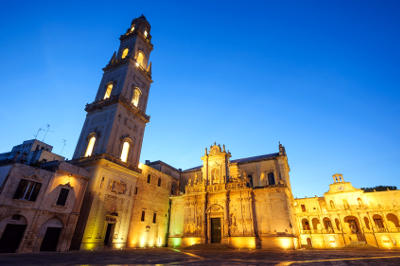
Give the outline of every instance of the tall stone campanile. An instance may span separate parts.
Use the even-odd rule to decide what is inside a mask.
[[[74,159],[85,157],[104,157],[117,162],[132,169],[137,169],[145,126],[150,117],[145,114],[151,81],[151,65],[148,60],[153,47],[151,43],[150,26],[145,17],[142,16],[133,20],[131,26],[124,35],[120,36],[120,47],[113,55],[110,61],[104,69],[103,76],[94,101],[86,106],[87,116],[74,155]]]
[[[85,107],[87,114],[72,161],[76,164],[87,169],[92,175],[74,238],[74,248],[95,249],[107,246],[120,248],[126,245],[130,217],[133,206],[133,195],[137,179],[142,171],[138,167],[145,127],[149,119],[146,110],[151,81],[151,65],[149,59],[153,46],[151,42],[150,25],[143,15],[141,17],[134,19],[124,35],[120,35],[120,45],[118,51],[114,53],[108,64],[103,68],[104,73],[94,101]]]

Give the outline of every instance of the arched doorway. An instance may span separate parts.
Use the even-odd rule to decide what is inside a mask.
[[[395,229],[400,228],[399,220],[397,216],[395,214],[391,213],[388,213],[386,217],[388,221],[388,226],[389,224],[390,229]]]
[[[334,232],[333,227],[331,221],[328,217],[325,217],[323,220],[324,225],[325,229],[328,233],[332,233]]]
[[[4,219],[0,224],[0,228],[5,228],[0,239],[0,253],[13,253],[17,251],[19,247],[25,232],[27,226],[27,222],[26,218],[18,214],[16,214],[11,217]]]
[[[303,230],[310,230],[310,225],[308,219],[304,218],[302,220],[302,226]]]
[[[59,241],[59,239],[63,226],[62,222],[56,218],[55,218],[48,220],[42,227],[39,234],[44,235],[40,248],[40,251],[56,251]]]
[[[344,218],[344,222],[347,223],[349,232],[350,234],[354,234],[357,236],[357,240],[360,241],[364,241],[364,237],[360,229],[360,225],[358,219],[354,216],[347,216]],[[350,237],[351,241],[352,240],[351,237]]]

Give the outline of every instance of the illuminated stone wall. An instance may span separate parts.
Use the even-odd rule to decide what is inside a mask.
[[[0,236],[4,237],[4,232],[7,225],[25,225],[26,227],[22,239],[16,252],[39,252],[48,227],[53,227],[60,228],[60,235],[57,243],[54,247],[56,251],[65,251],[69,250],[70,245],[78,218],[88,181],[88,173],[83,169],[64,162],[53,162],[42,165],[42,168],[17,163],[10,165],[0,166],[0,172],[7,176],[2,185],[2,192],[0,195]],[[15,198],[16,191],[22,179],[40,184],[40,189],[35,200],[28,200],[27,198]],[[64,205],[57,204],[61,189],[69,190],[68,195]],[[28,195],[24,193],[24,197]]]
[[[90,250],[102,248],[105,246],[116,248],[121,248],[126,246],[130,222],[134,199],[134,193],[137,180],[140,174],[127,168],[114,163],[107,160],[101,159],[102,160],[82,162],[81,166],[86,168],[89,172],[91,176],[90,182],[81,213],[79,223],[77,228],[74,248]],[[107,228],[109,224],[112,228],[107,240],[106,241]]]
[[[341,174],[336,174],[328,192],[322,197],[304,198],[295,200],[295,207],[297,224],[300,231],[300,242],[302,246],[318,248],[335,248],[349,246],[372,246],[382,248],[400,248],[400,226],[399,222],[400,212],[400,190],[395,190],[368,192],[354,188],[350,182],[345,182]]]
[[[239,248],[295,248],[297,243],[294,212],[292,208],[293,199],[290,188],[289,177],[289,168],[285,151],[281,144],[279,153],[234,160],[230,160],[231,154],[223,147],[215,144],[210,147],[210,151],[206,151],[202,158],[204,166],[183,171],[181,180],[185,187],[185,194],[180,196],[172,197],[169,242],[169,246],[188,246],[203,243],[210,243],[218,239],[217,242]],[[213,219],[219,219],[221,223],[220,233],[215,234],[215,229],[212,228]]]
[[[178,186],[178,179],[170,176],[147,165],[141,165],[142,173],[137,181],[135,192],[133,197],[134,201],[132,214],[130,224],[127,247],[156,247],[165,246],[167,243],[167,231],[169,219],[169,199],[171,192],[174,193],[173,188]],[[178,215],[173,214],[175,218]]]

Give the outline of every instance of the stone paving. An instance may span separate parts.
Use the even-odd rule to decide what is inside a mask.
[[[151,265],[156,264],[160,265],[164,264],[175,265],[372,265],[400,265],[400,250],[394,251],[344,249],[342,250],[298,250],[282,251],[260,250],[242,250],[223,248],[215,246],[205,248],[203,247],[198,248],[182,249],[161,248],[145,249],[113,250],[97,251],[93,252],[83,251],[77,251],[58,253],[48,252],[29,254],[0,254],[0,265],[127,265],[138,264]]]

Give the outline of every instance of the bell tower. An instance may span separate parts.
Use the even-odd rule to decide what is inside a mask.
[[[150,118],[146,113],[147,104],[150,86],[152,82],[151,73],[151,64],[148,59],[153,48],[150,32],[151,26],[143,15],[141,17],[134,19],[124,35],[120,35],[120,45],[118,51],[114,52],[109,62],[103,69],[104,73],[94,101],[86,106],[85,110],[87,114],[76,148],[73,159],[103,157],[133,169],[137,169],[139,161],[145,127]]]
[[[120,36],[120,43],[118,51],[114,52],[108,64],[103,68],[104,72],[94,101],[86,105],[87,115],[73,157],[72,163],[84,168],[90,173],[90,179],[73,239],[72,249],[101,249],[105,247],[121,248],[126,246],[132,212],[134,205],[134,196],[136,184],[141,175],[141,169],[139,169],[139,160],[145,127],[150,118],[146,113],[149,91],[152,80],[149,59],[153,46],[151,42],[150,25],[143,15],[133,20],[125,33]]]

